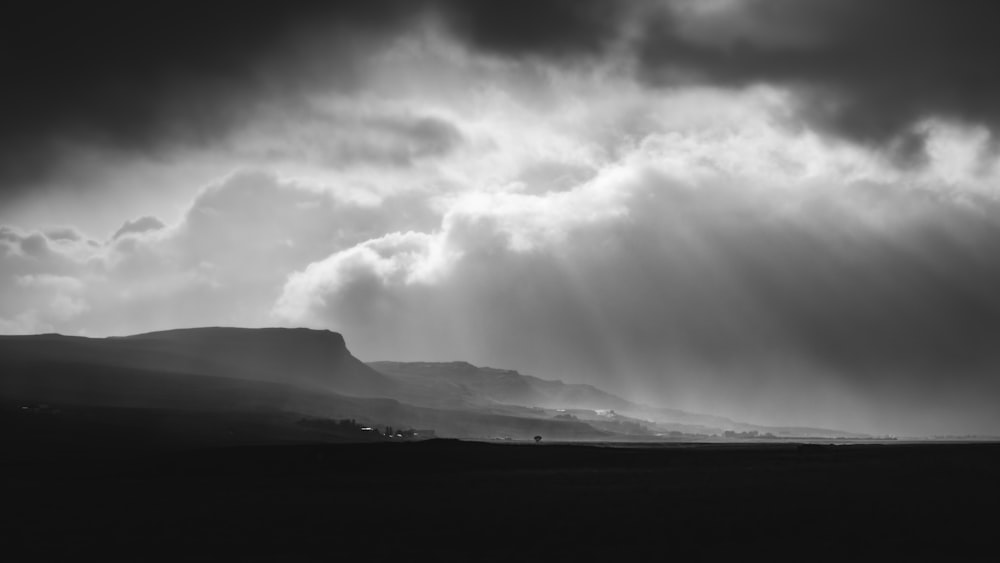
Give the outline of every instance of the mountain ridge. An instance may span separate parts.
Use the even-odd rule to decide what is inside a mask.
[[[435,425],[467,438],[518,434],[530,427],[571,438],[608,439],[616,435],[629,439],[649,439],[669,435],[716,437],[726,431],[795,434],[778,428],[752,425],[721,417],[637,404],[590,385],[544,379],[506,369],[476,366],[468,362],[363,362],[351,354],[341,333],[303,328],[260,328],[204,327],[164,330],[131,335],[96,338],[52,334],[0,337],[0,397],[34,397],[44,402],[46,391],[67,401],[75,393],[118,406],[129,406],[128,397],[139,406],[159,404],[146,388],[163,389],[174,407],[188,400],[204,409],[229,404],[225,392],[246,399],[235,403],[244,409],[250,403],[281,409],[298,409],[311,415],[365,417],[365,405],[393,424]],[[852,433],[822,429],[796,428],[816,436],[851,437]],[[164,378],[184,379],[196,383],[185,396],[183,387],[166,383]],[[349,402],[348,397],[395,401],[396,405]],[[264,387],[246,384],[241,381],[273,384],[270,398]]]

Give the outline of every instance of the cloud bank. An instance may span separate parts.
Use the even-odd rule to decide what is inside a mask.
[[[905,162],[920,159],[926,132],[918,125],[927,118],[945,118],[996,129],[1000,113],[995,109],[1000,77],[989,57],[1000,45],[990,23],[1000,15],[994,1],[972,0],[965,2],[889,0],[752,0],[748,1],[636,0],[622,2],[546,0],[524,4],[481,1],[423,0],[370,0],[328,3],[294,1],[277,4],[214,2],[209,6],[184,2],[153,10],[114,2],[62,7],[55,13],[46,7],[23,3],[6,13],[1,50],[7,85],[0,94],[0,118],[6,123],[0,136],[0,176],[7,191],[18,193],[43,179],[61,174],[81,149],[131,154],[157,153],[179,146],[207,147],[223,143],[232,131],[275,105],[304,104],[313,94],[334,89],[358,91],[372,67],[372,54],[424,27],[448,36],[469,51],[516,60],[541,59],[563,66],[613,58],[634,68],[647,85],[669,88],[692,83],[729,87],[776,83],[797,91],[796,118],[853,140],[886,147]]]

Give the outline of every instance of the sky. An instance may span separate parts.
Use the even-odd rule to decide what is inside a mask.
[[[302,326],[342,332],[352,353],[364,360],[462,360],[570,382],[588,383],[639,401],[765,424],[812,425],[883,434],[1000,434],[1000,169],[996,136],[1000,123],[1000,36],[994,29],[1000,10],[995,1],[875,0],[542,0],[529,3],[445,0],[245,3],[224,1],[210,3],[23,5],[5,11],[0,37],[0,332],[105,336],[193,326]]]

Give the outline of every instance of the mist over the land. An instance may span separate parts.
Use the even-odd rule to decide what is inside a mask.
[[[371,1],[186,4],[139,8],[104,2],[56,10],[23,5],[6,13],[0,28],[4,77],[0,103],[0,333],[108,336],[196,326],[305,327],[343,332],[361,360],[466,361],[604,389],[632,401],[720,415],[753,424],[813,426],[882,434],[1000,434],[1000,257],[1000,213],[996,140],[1000,119],[995,2],[820,0],[679,1]]]

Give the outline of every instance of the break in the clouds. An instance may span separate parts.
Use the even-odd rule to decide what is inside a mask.
[[[197,325],[301,325],[342,331],[352,351],[364,359],[464,360],[598,385],[640,400],[767,423],[826,425],[871,432],[1000,432],[997,338],[1000,334],[1000,214],[995,157],[998,76],[989,61],[996,42],[989,3],[793,0],[498,3],[430,0],[158,7],[85,6],[60,14],[20,7],[5,23],[5,87],[0,95],[0,332],[58,332],[100,335]]]

